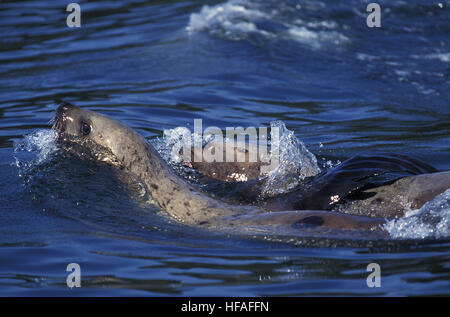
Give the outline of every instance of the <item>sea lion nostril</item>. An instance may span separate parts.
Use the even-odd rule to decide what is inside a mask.
[[[75,107],[74,105],[68,102],[63,102],[58,106],[57,111],[57,115],[59,114],[60,116],[63,112],[64,113]]]
[[[59,105],[59,107],[63,107],[68,109],[76,106],[72,105],[74,104],[64,101]]]
[[[65,124],[64,122],[68,112],[73,108],[75,108],[76,107],[72,104],[68,102],[62,102],[57,108],[54,120],[53,129],[61,133],[64,133],[66,129],[65,128]]]

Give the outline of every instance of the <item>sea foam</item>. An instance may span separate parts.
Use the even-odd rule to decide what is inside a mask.
[[[389,232],[391,237],[397,239],[413,239],[436,238],[446,238],[450,237],[450,189],[447,190],[430,201],[424,204],[420,209],[408,211],[403,218],[390,220],[384,225],[384,229]]]
[[[204,5],[199,12],[191,14],[186,30],[188,34],[192,35],[196,33],[207,33],[214,36],[236,41],[244,40],[254,36],[261,36],[266,39],[279,39],[296,42],[314,49],[321,49],[327,47],[333,47],[338,48],[351,42],[350,38],[342,33],[342,29],[337,22],[330,20],[315,20],[302,13],[303,8],[299,5],[291,6],[277,2],[273,2],[238,0],[230,0],[224,3],[213,6]],[[312,10],[315,6],[304,6]]]

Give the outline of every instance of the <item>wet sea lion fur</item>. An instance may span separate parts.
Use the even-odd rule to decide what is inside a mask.
[[[379,225],[384,223],[386,216],[383,212],[372,214],[368,217],[364,213],[333,211],[328,205],[322,210],[310,210],[308,205],[302,206],[310,193],[312,198],[330,194],[328,184],[333,184],[335,175],[327,173],[303,188],[312,188],[317,190],[291,192],[285,197],[276,197],[272,200],[244,205],[231,203],[210,195],[176,175],[172,168],[168,166],[152,145],[139,134],[119,121],[102,114],[77,107],[64,101],[57,109],[53,127],[58,133],[59,144],[69,144],[79,155],[108,163],[142,180],[155,203],[171,217],[186,224],[201,226],[208,228],[234,230],[248,230],[257,227],[256,231],[267,231],[271,233],[294,235],[337,234],[344,231],[358,232],[378,237],[386,235]],[[370,190],[375,191],[374,202],[382,196],[387,204],[395,198],[387,199],[392,190],[404,196],[406,200],[414,200],[418,205],[432,195],[442,193],[448,186],[449,172],[419,176],[413,176],[405,180],[399,179],[390,190],[385,187]],[[417,191],[411,190],[413,184],[420,184],[414,177],[432,184],[435,178],[440,179],[435,188],[425,195],[417,195]],[[347,196],[366,188],[349,182],[348,186],[339,187]],[[405,169],[416,170],[413,174],[429,170],[426,165],[414,164]],[[358,174],[355,167],[350,173],[364,179],[372,175],[374,171]],[[325,199],[320,199],[319,207],[323,207]],[[302,210],[290,210],[290,207],[301,207]],[[282,199],[289,202],[283,206]],[[348,172],[341,168],[343,175]],[[301,199],[293,198],[297,194]]]

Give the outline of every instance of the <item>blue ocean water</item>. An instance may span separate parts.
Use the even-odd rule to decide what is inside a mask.
[[[446,240],[387,248],[309,248],[242,237],[216,234],[169,222],[128,196],[122,186],[108,172],[81,160],[68,160],[54,153],[48,139],[49,123],[59,102],[65,100],[86,108],[106,113],[125,122],[150,140],[162,136],[165,129],[192,125],[195,118],[202,118],[204,126],[267,126],[271,121],[282,120],[318,159],[321,164],[334,164],[356,154],[391,152],[410,155],[423,160],[440,170],[450,170],[450,40],[450,1],[381,1],[381,28],[368,28],[366,22],[368,1],[333,2],[288,0],[154,1],[124,1],[81,1],[81,28],[69,28],[66,24],[66,1],[1,1],[0,6],[0,147],[0,288],[1,296],[94,295],[218,296],[291,295],[449,295],[450,244]],[[73,261],[81,266],[81,288],[69,289],[66,284],[66,266]],[[367,264],[380,263],[382,283],[380,288],[367,288]]]

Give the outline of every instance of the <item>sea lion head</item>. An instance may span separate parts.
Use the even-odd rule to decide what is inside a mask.
[[[53,125],[53,129],[57,131],[59,143],[63,145],[66,150],[84,157],[109,163],[120,164],[126,164],[132,154],[136,152],[136,146],[142,146],[147,142],[140,135],[119,121],[106,115],[84,109],[67,102],[63,102],[57,109]]]

